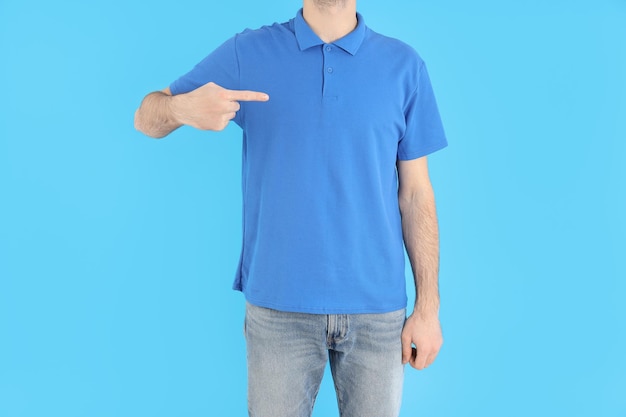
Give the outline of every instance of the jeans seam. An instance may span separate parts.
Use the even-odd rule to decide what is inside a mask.
[[[339,411],[339,417],[343,417],[343,404],[344,406],[343,398],[342,394],[334,377],[333,378],[333,382],[335,389],[336,395]]]
[[[310,416],[312,415],[313,409],[315,405],[316,399],[318,395],[321,384],[321,382],[320,380],[320,384],[318,384],[315,392],[311,399],[311,407],[309,415]]]

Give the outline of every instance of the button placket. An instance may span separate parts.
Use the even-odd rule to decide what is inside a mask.
[[[327,96],[332,93],[331,82],[331,77],[335,70],[333,63],[333,46],[329,44],[324,44],[322,48],[323,57],[324,73],[324,78],[323,95]]]

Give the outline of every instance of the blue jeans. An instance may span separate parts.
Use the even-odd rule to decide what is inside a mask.
[[[397,417],[400,409],[404,368],[401,359],[401,333],[406,317],[405,309],[383,314],[341,314],[331,315],[284,312],[256,306],[246,302],[245,328],[248,374],[248,408],[250,417],[310,417],[327,362],[329,360],[341,417]]]

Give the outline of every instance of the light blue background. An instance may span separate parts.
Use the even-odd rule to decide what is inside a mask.
[[[230,289],[241,242],[241,131],[233,124],[220,134],[183,127],[162,141],[146,137],[133,130],[133,113],[146,93],[163,88],[237,31],[291,18],[302,3],[298,1],[101,1],[0,1],[0,417],[37,416],[246,416],[242,295]],[[450,146],[428,158],[437,198],[441,237],[441,317],[445,342],[435,364],[423,372],[407,368],[402,416],[626,416],[626,266],[626,186],[626,2],[621,0],[495,1],[359,1],[359,9],[370,28],[411,43],[427,62]],[[315,417],[337,416],[332,383],[326,378],[314,413]]]

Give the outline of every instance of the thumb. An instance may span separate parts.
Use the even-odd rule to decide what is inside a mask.
[[[401,340],[402,346],[402,364],[404,364],[408,363],[412,355],[412,348],[411,339],[408,337],[403,336]]]

